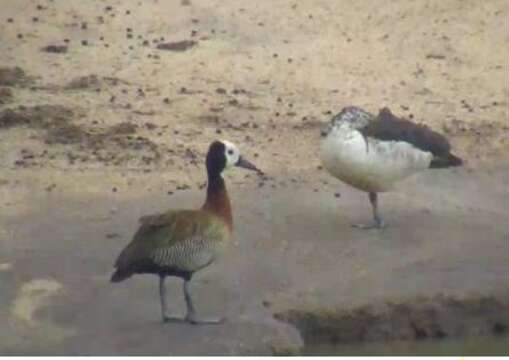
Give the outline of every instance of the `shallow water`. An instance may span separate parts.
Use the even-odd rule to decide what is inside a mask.
[[[303,353],[305,355],[369,356],[373,355],[386,356],[498,356],[509,355],[509,336],[499,337],[486,337],[463,339],[432,341],[406,342],[374,343],[368,343],[352,345],[325,345],[309,346],[304,348]]]

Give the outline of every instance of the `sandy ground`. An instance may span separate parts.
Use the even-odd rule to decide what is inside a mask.
[[[509,4],[505,1],[314,1],[77,1],[4,0],[0,11],[0,205],[2,212],[0,239],[0,316],[13,325],[0,344],[1,353],[232,353],[269,352],[272,343],[299,342],[294,330],[273,320],[271,312],[294,306],[339,306],[424,292],[485,291],[505,286],[507,178],[505,154],[509,134],[508,113]],[[225,311],[233,321],[223,328],[207,329],[161,327],[157,322],[156,284],[144,277],[113,288],[106,280],[117,251],[129,240],[139,215],[171,207],[198,206],[205,179],[202,160],[209,142],[217,137],[236,141],[247,156],[268,174],[268,180],[240,171],[227,175],[234,194],[240,244],[235,255],[206,274],[196,285],[198,293],[209,291],[210,304],[200,304],[204,312]],[[395,227],[381,234],[352,232],[347,226],[350,220],[363,219],[370,213],[364,196],[338,183],[318,168],[319,128],[344,106],[356,104],[374,112],[384,106],[444,133],[468,166],[458,171],[431,172],[406,183],[400,192],[383,197],[383,210]],[[275,307],[269,310],[261,305],[265,299]],[[402,271],[406,276],[393,280]]]

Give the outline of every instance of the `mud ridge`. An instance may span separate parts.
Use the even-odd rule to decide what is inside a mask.
[[[146,165],[159,161],[161,157],[157,144],[145,137],[137,134],[138,126],[132,123],[124,122],[110,126],[104,129],[86,128],[72,122],[79,112],[60,105],[39,105],[30,107],[21,106],[15,109],[6,109],[0,112],[0,130],[5,130],[16,127],[25,127],[42,131],[41,139],[48,145],[72,145],[76,147],[76,151],[81,154],[67,152],[67,156],[72,163],[77,159],[84,161],[95,160],[108,164],[118,165],[136,158]],[[23,160],[20,164],[27,164]],[[35,156],[30,154],[31,159]],[[48,155],[47,151],[43,154]]]
[[[64,86],[64,90],[87,90],[100,89],[105,86],[116,86],[120,84],[125,85],[129,85],[129,82],[115,77],[100,77],[94,74],[90,74],[92,75],[79,76],[72,79]]]
[[[0,67],[0,86],[10,86],[12,87],[17,86],[21,87],[29,85],[33,83],[33,79],[26,74],[22,68],[15,66],[17,67]]]
[[[44,128],[49,129],[64,126],[70,122],[70,119],[73,115],[73,111],[65,107],[57,105],[40,105],[29,107],[21,106],[17,109],[6,109],[0,112],[0,129],[22,126],[28,126],[34,128]]]
[[[3,105],[8,103],[12,101],[13,99],[13,95],[12,90],[6,87],[7,88],[0,88],[0,105]]]
[[[462,299],[441,296],[434,298],[410,300],[402,302],[391,302],[379,305],[369,305],[346,310],[290,310],[273,315],[277,319],[291,324],[299,330],[306,346],[315,345],[327,345],[350,344],[368,342],[413,341],[450,338],[462,338],[474,336],[483,336],[502,335],[507,333],[509,329],[509,299],[486,296]]]

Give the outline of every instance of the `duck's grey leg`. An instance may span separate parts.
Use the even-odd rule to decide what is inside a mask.
[[[184,294],[187,307],[187,314],[185,318],[186,321],[192,324],[219,324],[224,322],[224,318],[205,318],[201,319],[197,317],[194,306],[191,294],[190,287],[190,280],[185,279],[183,286]]]
[[[177,318],[168,316],[167,313],[167,293],[165,281],[166,276],[162,275],[160,275],[159,280],[159,290],[161,307],[162,319],[163,323],[174,322],[181,322],[184,320]]]
[[[378,209],[378,200],[377,193],[375,192],[370,192],[369,195],[369,199],[372,206],[373,216],[374,222],[371,224],[354,224],[353,226],[357,228],[364,229],[381,229],[385,227],[385,224],[382,218],[379,214]]]
[[[376,229],[377,228],[382,228],[386,225],[385,224],[383,220],[379,214],[378,207],[378,197],[376,192],[370,192],[369,195],[369,199],[372,206],[373,216],[374,221]]]
[[[161,307],[162,321],[166,323],[167,319],[166,310],[167,310],[166,295],[165,276],[161,275],[159,278],[159,291]]]

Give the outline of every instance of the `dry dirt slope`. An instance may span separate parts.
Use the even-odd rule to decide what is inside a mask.
[[[399,115],[410,116],[448,134],[457,150],[473,165],[506,149],[507,129],[507,60],[509,56],[509,4],[505,1],[423,1],[359,2],[337,1],[237,1],[233,2],[213,1],[9,1],[2,2],[0,64],[10,67],[19,66],[32,80],[13,88],[1,108],[40,105],[58,105],[73,111],[63,115],[79,130],[64,132],[47,146],[41,143],[41,130],[1,130],[2,162],[9,168],[28,151],[33,157],[27,166],[64,168],[70,164],[80,169],[102,167],[164,169],[172,179],[198,182],[201,168],[193,165],[201,156],[212,138],[223,137],[238,141],[251,152],[259,154],[257,161],[267,172],[313,169],[317,165],[316,150],[319,125],[345,105],[356,104],[373,111],[386,105]],[[123,144],[118,138],[100,145],[78,132],[102,133],[126,123],[122,136],[131,136],[141,144]],[[191,47],[177,46],[178,51],[156,49],[158,44],[192,40]],[[41,51],[47,45],[67,45],[67,53],[57,53]]]

